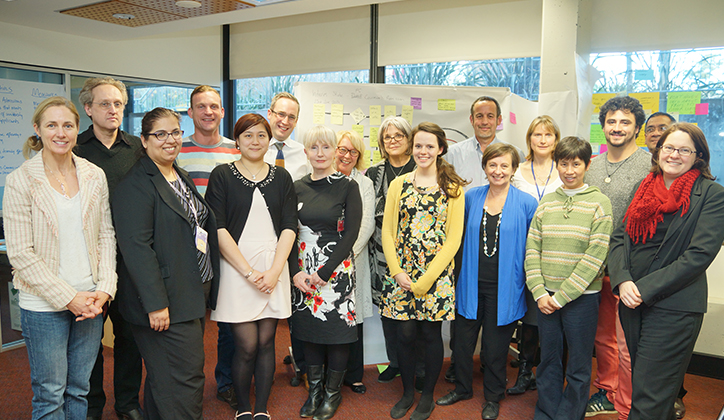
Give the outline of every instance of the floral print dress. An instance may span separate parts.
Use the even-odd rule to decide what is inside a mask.
[[[395,246],[400,267],[410,276],[413,282],[425,272],[429,264],[441,249],[446,239],[445,229],[448,213],[448,197],[436,186],[425,188],[415,188],[409,177],[403,183],[399,209],[399,218]],[[413,293],[402,289],[392,277],[387,277],[383,286],[381,315],[388,318],[400,320],[412,319],[434,321],[453,320],[455,303],[453,280],[453,263],[450,262],[427,293],[422,298],[416,298]]]

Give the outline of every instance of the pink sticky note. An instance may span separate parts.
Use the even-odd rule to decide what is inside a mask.
[[[700,103],[695,105],[695,115],[708,115],[709,113],[709,103]]]
[[[516,117],[515,113],[511,112],[510,113],[510,120],[511,124],[517,124]]]
[[[503,130],[503,123],[501,120],[501,124],[498,126],[496,128],[497,131]]]
[[[410,99],[410,104],[413,108],[418,110],[422,109],[422,98],[412,97]]]
[[[605,152],[607,152],[607,144],[601,144],[600,147],[599,154],[601,154]]]

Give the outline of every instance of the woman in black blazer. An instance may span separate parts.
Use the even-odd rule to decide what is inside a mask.
[[[218,287],[219,257],[216,222],[213,214],[186,172],[174,164],[181,147],[183,133],[180,129],[179,113],[163,108],[157,108],[144,115],[141,138],[145,153],[117,186],[112,199],[112,210],[119,248],[123,260],[119,265],[119,290],[117,296],[122,315],[131,325],[133,334],[146,365],[147,373],[144,394],[146,419],[202,419],[204,375],[203,321],[207,303],[214,309]]]
[[[689,123],[678,123],[671,126],[661,137],[652,158],[652,172],[642,181],[627,211],[625,221],[612,235],[608,265],[613,291],[621,296],[619,314],[631,357],[632,375],[632,405],[628,420],[649,419],[675,419],[674,402],[681,385],[697,339],[707,307],[707,283],[706,270],[718,253],[724,240],[724,187],[714,182],[709,167],[710,154],[704,134],[697,126]]]

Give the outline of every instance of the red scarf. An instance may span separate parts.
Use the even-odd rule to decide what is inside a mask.
[[[699,169],[692,169],[674,180],[669,189],[666,188],[661,174],[650,173],[644,179],[637,190],[624,218],[627,222],[626,231],[635,244],[640,240],[645,243],[647,239],[653,237],[656,231],[657,224],[663,220],[665,214],[672,213],[681,209],[681,217],[689,210],[691,190],[700,173]]]

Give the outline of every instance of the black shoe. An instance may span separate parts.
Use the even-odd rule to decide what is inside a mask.
[[[304,384],[305,388],[307,389],[309,388],[308,381],[306,373],[304,374],[298,374],[300,373],[294,375],[290,381],[290,385],[293,387],[296,387],[302,384]]]
[[[453,390],[446,395],[437,400],[435,404],[443,406],[451,405],[463,400],[468,400],[472,398],[472,394],[460,394]]]
[[[534,390],[537,388],[535,374],[529,371],[524,371],[521,369],[517,378],[515,385],[505,391],[510,395],[517,395],[522,394],[529,389]]]
[[[283,360],[283,364],[287,365],[292,364],[292,359],[290,355],[286,355]]]
[[[341,388],[346,371],[347,370],[337,371],[328,368],[323,400],[321,404],[314,413],[313,420],[329,420],[334,416],[342,400]]]
[[[354,383],[345,382],[344,385],[345,385],[351,388],[351,389],[354,393],[363,394],[366,392],[366,387],[365,385],[361,383],[358,385],[352,384]]]
[[[677,419],[683,419],[686,413],[686,408],[682,398],[677,398],[674,403],[675,413]]]
[[[221,401],[226,402],[232,409],[236,410],[237,406],[237,400],[233,386],[223,391],[217,391],[217,399]],[[124,420],[126,419],[124,417],[120,417],[120,412],[118,417]],[[129,417],[129,419],[135,420],[137,418]],[[143,419],[142,415],[137,419]]]
[[[117,416],[121,420],[143,420],[143,414],[140,408],[136,408],[127,412],[121,412],[117,410],[116,411]],[[97,418],[100,419],[100,417]]]
[[[454,364],[451,364],[450,366],[445,373],[444,380],[450,383],[454,383],[456,379]]]
[[[300,410],[300,417],[313,417],[318,408],[321,404],[324,397],[323,394],[323,365],[311,365],[307,367],[307,376],[309,385],[308,398]]]
[[[420,405],[419,404],[413,412],[410,417],[410,420],[425,420],[429,418],[431,414],[435,407],[435,403],[430,403],[430,405],[429,410],[423,411],[420,409]]]
[[[383,383],[388,383],[395,379],[399,374],[399,368],[395,368],[390,366],[388,366],[384,371],[379,374],[378,378],[378,382]]]
[[[487,420],[497,419],[499,415],[499,403],[495,402],[487,402],[483,408],[482,413],[482,419]]]
[[[415,391],[421,394],[423,392],[425,385],[425,377],[416,376],[414,384]]]
[[[96,416],[88,416],[87,415],[86,420],[101,420],[102,418],[102,416],[100,415]]]
[[[391,410],[390,415],[393,419],[399,419],[405,416],[406,414],[414,403],[414,397],[410,397],[409,404],[405,404],[404,397],[399,402],[395,404]]]

